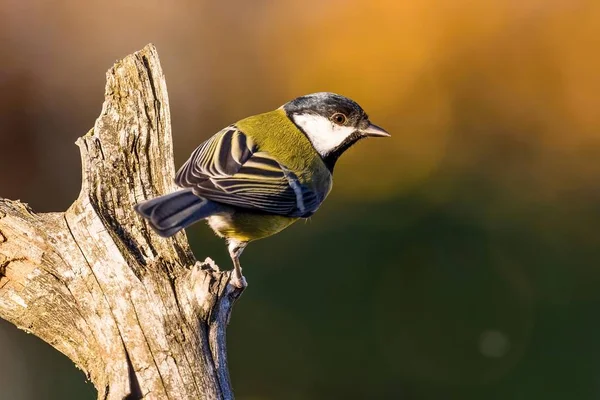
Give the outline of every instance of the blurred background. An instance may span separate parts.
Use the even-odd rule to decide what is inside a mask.
[[[276,237],[251,245],[242,258],[250,285],[235,309],[228,335],[231,375],[238,400],[310,399],[600,399],[600,237],[598,230],[600,219],[600,3],[596,0],[423,0],[419,2],[339,0],[270,1],[42,0],[0,0],[0,196],[25,200],[39,212],[65,210],[79,194],[80,156],[73,142],[91,128],[102,106],[105,71],[121,58],[151,42],[157,45],[169,88],[177,167],[205,138],[242,117],[272,109],[297,96],[317,91],[335,91],[357,100],[377,123],[392,133],[392,139],[364,141],[350,150],[337,165],[334,191],[321,209],[308,223],[298,223]],[[95,389],[65,356],[33,337],[0,320],[0,398],[5,399],[94,399]],[[187,231],[198,259],[210,256],[227,269],[231,265],[224,245],[201,223]]]

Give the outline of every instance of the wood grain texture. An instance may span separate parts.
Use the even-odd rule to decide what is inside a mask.
[[[82,187],[79,197],[66,212],[37,214],[24,203],[0,198],[0,317],[41,338],[69,357],[91,379],[98,391],[99,399],[233,399],[226,360],[225,331],[233,304],[243,291],[230,284],[230,272],[221,272],[210,259],[202,263],[195,262],[184,232],[166,240],[155,234],[132,209],[136,203],[174,190],[174,169],[169,107],[165,80],[154,45],[148,46],[118,62],[108,71],[104,102],[100,116],[91,130],[77,141],[82,157]]]

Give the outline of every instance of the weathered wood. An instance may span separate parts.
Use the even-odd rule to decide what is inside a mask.
[[[0,199],[0,317],[41,338],[66,355],[87,374],[97,389],[100,399],[233,399],[226,361],[225,330],[234,302],[242,292],[230,284],[230,272],[222,272],[208,259],[203,263],[196,263],[184,232],[167,239],[158,237],[133,210],[133,204],[175,190],[169,106],[165,81],[155,47],[149,44],[142,50],[118,62],[108,71],[104,105],[93,129],[76,142],[81,150],[83,183],[79,197],[65,213],[36,214],[22,202]]]

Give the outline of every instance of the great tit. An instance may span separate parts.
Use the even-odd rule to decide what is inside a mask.
[[[332,175],[335,164],[342,153],[364,137],[390,137],[385,130],[371,123],[365,111],[353,100],[335,93],[323,92],[299,97],[272,111],[243,119],[217,133],[198,147],[177,173],[175,180],[181,190],[137,204],[135,208],[160,236],[167,237],[204,218],[217,235],[226,239],[229,253],[234,265],[233,284],[245,288],[246,282],[238,259],[249,242],[276,234],[301,218],[307,218],[315,213],[332,188]]]

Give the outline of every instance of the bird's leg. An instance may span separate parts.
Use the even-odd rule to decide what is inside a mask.
[[[231,282],[235,287],[242,289],[246,287],[247,287],[247,282],[245,278],[242,274],[241,269],[240,262],[238,257],[233,257],[232,260],[234,264],[234,268],[233,275]]]
[[[242,289],[248,286],[246,280],[242,274],[242,270],[239,259],[241,255],[247,244],[247,242],[229,241],[228,246],[229,253],[233,263],[234,267],[232,280],[232,284],[237,287]]]

